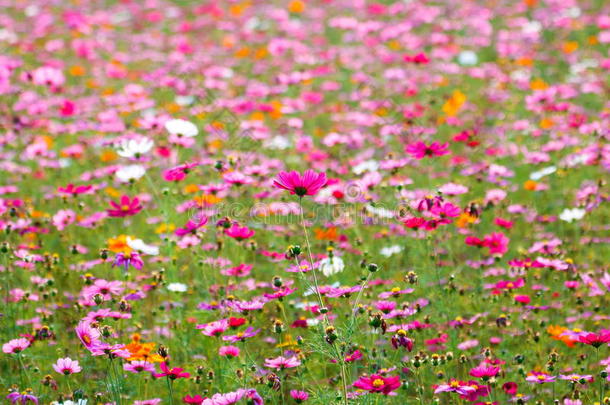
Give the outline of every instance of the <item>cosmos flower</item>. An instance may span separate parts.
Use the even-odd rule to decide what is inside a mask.
[[[222,340],[227,341],[233,343],[240,342],[252,337],[256,336],[260,331],[260,329],[254,329],[253,327],[249,327],[243,332],[239,332],[235,335],[224,336],[223,335]]]
[[[192,123],[188,121],[180,119],[174,119],[168,120],[165,124],[165,128],[169,133],[178,137],[185,137],[189,138],[194,137],[198,134],[198,130],[196,126]]]
[[[120,156],[127,158],[133,158],[138,159],[150,151],[154,145],[153,141],[147,138],[141,138],[139,139],[131,139],[122,141],[119,148],[117,152]]]
[[[98,346],[103,345],[100,339],[101,335],[98,329],[92,327],[89,322],[81,321],[75,329],[77,335],[83,344],[87,349],[92,349]]]
[[[319,269],[324,275],[328,277],[335,274],[339,273],[343,271],[345,267],[344,261],[340,257],[334,256],[332,257],[324,258],[317,263]]]
[[[53,369],[58,373],[64,375],[68,375],[80,372],[82,369],[80,366],[78,361],[73,360],[68,357],[58,359],[56,363],[53,365]]]
[[[146,172],[146,170],[143,166],[139,165],[129,165],[121,167],[117,170],[115,174],[118,180],[124,183],[132,182],[137,180],[144,176]]]
[[[572,222],[576,220],[576,221],[582,219],[585,215],[587,210],[576,208],[569,209],[567,208],[560,213],[559,218],[563,221],[571,223]]]
[[[3,345],[2,348],[3,352],[9,354],[14,354],[19,353],[29,347],[31,343],[28,339],[22,338],[16,338],[18,339],[13,339]]]
[[[602,345],[610,342],[610,332],[602,332],[598,334],[594,333],[588,333],[584,335],[579,337],[579,342],[598,348]]]
[[[441,144],[438,142],[434,142],[427,146],[424,142],[419,141],[409,145],[406,147],[405,151],[410,154],[413,158],[418,159],[422,159],[426,157],[430,157],[441,156],[449,153],[448,149],[449,145],[448,143]]]
[[[265,366],[271,368],[280,369],[284,369],[298,367],[301,363],[299,359],[295,355],[295,357],[286,358],[280,355],[279,357],[271,359],[265,359]]]
[[[246,226],[241,227],[235,222],[232,226],[224,231],[226,235],[239,241],[243,241],[255,235],[255,231],[250,229]]]
[[[293,390],[290,391],[290,396],[294,399],[297,404],[301,403],[305,401],[309,398],[309,394],[305,391]]]
[[[144,263],[141,258],[138,252],[133,251],[128,253],[124,252],[117,253],[113,262],[112,267],[122,267],[126,272],[130,266],[134,267],[135,269],[142,270]]]
[[[273,183],[274,187],[290,191],[291,194],[295,194],[300,197],[307,195],[311,196],[316,195],[321,188],[327,183],[326,173],[317,173],[312,170],[306,170],[302,175],[295,171],[289,172],[280,172],[277,176]]]
[[[128,196],[124,195],[120,199],[119,203],[115,203],[114,201],[109,201],[112,208],[107,210],[108,215],[112,217],[122,217],[131,216],[135,215],[143,209],[137,196],[132,199]]]
[[[370,376],[364,376],[360,377],[357,381],[353,383],[354,387],[374,393],[380,393],[384,395],[388,395],[401,386],[400,378],[399,376],[385,377],[377,374],[373,374]]]
[[[530,374],[529,372],[527,378],[526,376],[526,381],[537,384],[540,384],[552,382],[557,378],[554,376],[552,376],[546,373],[532,371]]]
[[[10,393],[5,397],[11,401],[11,404],[26,405],[29,401],[37,405],[39,404],[39,400],[36,396],[32,395],[30,391],[20,392],[15,391]]]
[[[169,368],[166,362],[162,362],[160,365],[161,373],[150,373],[156,378],[166,377],[172,380],[183,378],[189,378],[191,373],[184,372],[182,368]]]
[[[442,384],[435,387],[434,393],[436,394],[444,392],[454,392],[462,396],[467,396],[473,392],[477,390],[469,384],[461,381],[452,379],[446,384]]]

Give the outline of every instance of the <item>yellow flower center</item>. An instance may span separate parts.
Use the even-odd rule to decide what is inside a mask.
[[[384,385],[384,381],[381,379],[375,379],[372,384],[374,386],[372,387],[378,388]]]

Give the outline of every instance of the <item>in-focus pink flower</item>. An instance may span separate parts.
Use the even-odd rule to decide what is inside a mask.
[[[293,368],[299,366],[301,363],[299,359],[295,356],[290,358],[286,358],[282,356],[272,359],[265,359],[265,366],[270,368],[281,369]]]
[[[73,360],[68,357],[64,358],[59,358],[55,364],[53,364],[53,369],[60,374],[68,375],[80,372],[82,369],[80,366],[78,361]]]
[[[399,388],[401,384],[399,376],[385,377],[380,375],[374,374],[373,375],[360,377],[353,385],[354,387],[366,390],[372,393],[380,393],[386,395]]]
[[[280,172],[273,183],[274,187],[284,189],[290,191],[291,194],[295,194],[300,197],[307,195],[315,195],[327,182],[327,178],[325,173],[317,173],[312,170],[306,170],[302,176],[296,171],[288,172]]]
[[[110,201],[110,205],[114,208],[107,210],[108,215],[112,217],[121,217],[132,216],[140,212],[143,208],[137,196],[132,199],[128,196],[125,195],[121,197],[119,204],[114,202],[115,201]]]

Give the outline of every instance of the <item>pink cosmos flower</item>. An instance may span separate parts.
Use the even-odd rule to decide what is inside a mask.
[[[76,333],[78,337],[86,348],[91,349],[96,347],[102,345],[102,343],[100,339],[101,335],[98,329],[92,327],[89,322],[81,321],[75,329]]]
[[[224,336],[221,338],[225,341],[226,341],[234,343],[236,342],[245,341],[245,339],[256,336],[260,331],[260,329],[256,329],[256,331],[253,327],[249,327],[243,332],[238,332],[236,335]]]
[[[239,241],[247,239],[251,237],[255,234],[255,231],[248,228],[247,226],[241,227],[236,223],[234,223],[231,228],[226,229],[225,232],[226,235]]]
[[[502,233],[498,232],[494,232],[485,236],[482,245],[489,248],[489,253],[492,255],[502,255],[506,253],[508,249],[509,238]]]
[[[480,365],[471,369],[469,374],[474,377],[478,378],[482,378],[483,380],[487,380],[492,377],[495,377],[500,371],[500,367],[491,366],[484,364],[480,364]]]
[[[434,142],[428,146],[423,142],[420,141],[415,143],[408,145],[405,150],[409,154],[416,159],[423,159],[424,157],[428,157],[441,156],[449,153],[448,148],[450,144],[447,143],[440,144],[439,142]]]
[[[148,372],[154,373],[155,372],[155,368],[153,364],[145,361],[132,361],[131,363],[127,363],[123,365],[123,369],[127,371],[129,371],[133,373]]]
[[[538,384],[549,383],[547,382],[552,382],[557,378],[555,377],[545,373],[532,371],[534,372],[529,373],[527,377],[526,376],[526,381]]]
[[[220,356],[230,357],[230,358],[234,357],[238,357],[240,354],[240,350],[237,346],[221,346],[218,351]]]
[[[366,390],[372,393],[380,393],[384,395],[389,395],[393,391],[399,388],[401,384],[399,376],[385,377],[380,375],[374,374],[370,376],[364,376],[360,377],[357,381],[353,383],[353,386],[360,389]]]
[[[25,338],[16,338],[18,339],[13,339],[3,345],[2,349],[4,353],[11,354],[15,354],[21,352],[30,346],[30,341]]]
[[[315,195],[327,182],[327,178],[325,173],[317,173],[312,170],[306,170],[302,176],[296,171],[288,172],[281,171],[273,183],[274,187],[290,191],[291,194],[295,194],[300,197],[307,195]]]
[[[68,357],[64,358],[59,358],[55,364],[53,364],[53,368],[58,374],[68,375],[80,372],[82,369],[80,366],[78,361],[73,360]]]
[[[450,380],[449,383],[436,386],[434,393],[436,394],[444,392],[454,392],[462,396],[466,396],[477,390],[469,384],[458,380]]]
[[[36,396],[32,395],[26,391],[21,393],[17,391],[15,391],[8,394],[6,398],[10,400],[12,405],[13,404],[25,405],[30,401],[37,405],[39,404],[38,398]]]
[[[58,192],[64,194],[75,196],[79,194],[86,194],[90,191],[91,191],[93,186],[91,185],[87,185],[75,186],[75,185],[71,183],[64,187],[58,187]]]
[[[286,358],[282,356],[272,359],[265,359],[265,366],[270,368],[281,369],[293,368],[301,365],[300,360],[295,356],[290,358]]]
[[[208,221],[208,217],[201,215],[197,215],[197,219],[188,221],[183,228],[179,228],[174,231],[177,236],[184,236],[188,234],[196,234],[197,230],[206,225]]]
[[[144,263],[141,258],[139,253],[135,251],[125,253],[127,252],[121,252],[116,255],[112,267],[123,267],[126,272],[129,268],[129,266],[133,266],[135,269],[142,270]]]
[[[173,380],[181,378],[189,378],[191,373],[184,372],[182,368],[171,368],[171,369],[167,366],[166,361],[160,364],[161,373],[151,373],[156,378],[164,377],[168,377],[169,379]]]
[[[69,210],[60,210],[53,216],[52,221],[53,225],[60,231],[64,230],[67,226],[73,223],[76,219],[76,214],[74,211],[67,209]]]
[[[115,203],[114,201],[110,201],[110,205],[114,208],[107,210],[108,215],[112,217],[121,217],[132,216],[140,212],[143,208],[137,196],[132,199],[128,196],[124,195],[121,198],[119,203]]]
[[[583,336],[579,336],[579,342],[598,348],[602,345],[610,342],[610,332],[602,332],[598,334],[594,333],[589,333]]]
[[[309,398],[309,394],[307,392],[303,391],[295,390],[291,390],[290,392],[290,396],[294,399],[296,403],[301,403],[305,401]]]
[[[218,336],[225,332],[229,327],[229,321],[226,319],[222,319],[218,321],[214,321],[206,324],[202,324],[196,325],[196,329],[200,329],[205,336],[209,336],[211,337]]]

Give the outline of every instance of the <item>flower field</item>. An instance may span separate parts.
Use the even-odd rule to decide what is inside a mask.
[[[610,2],[599,0],[0,0],[0,385],[0,404],[128,405],[333,404],[486,405],[513,404],[610,405],[610,192]]]

